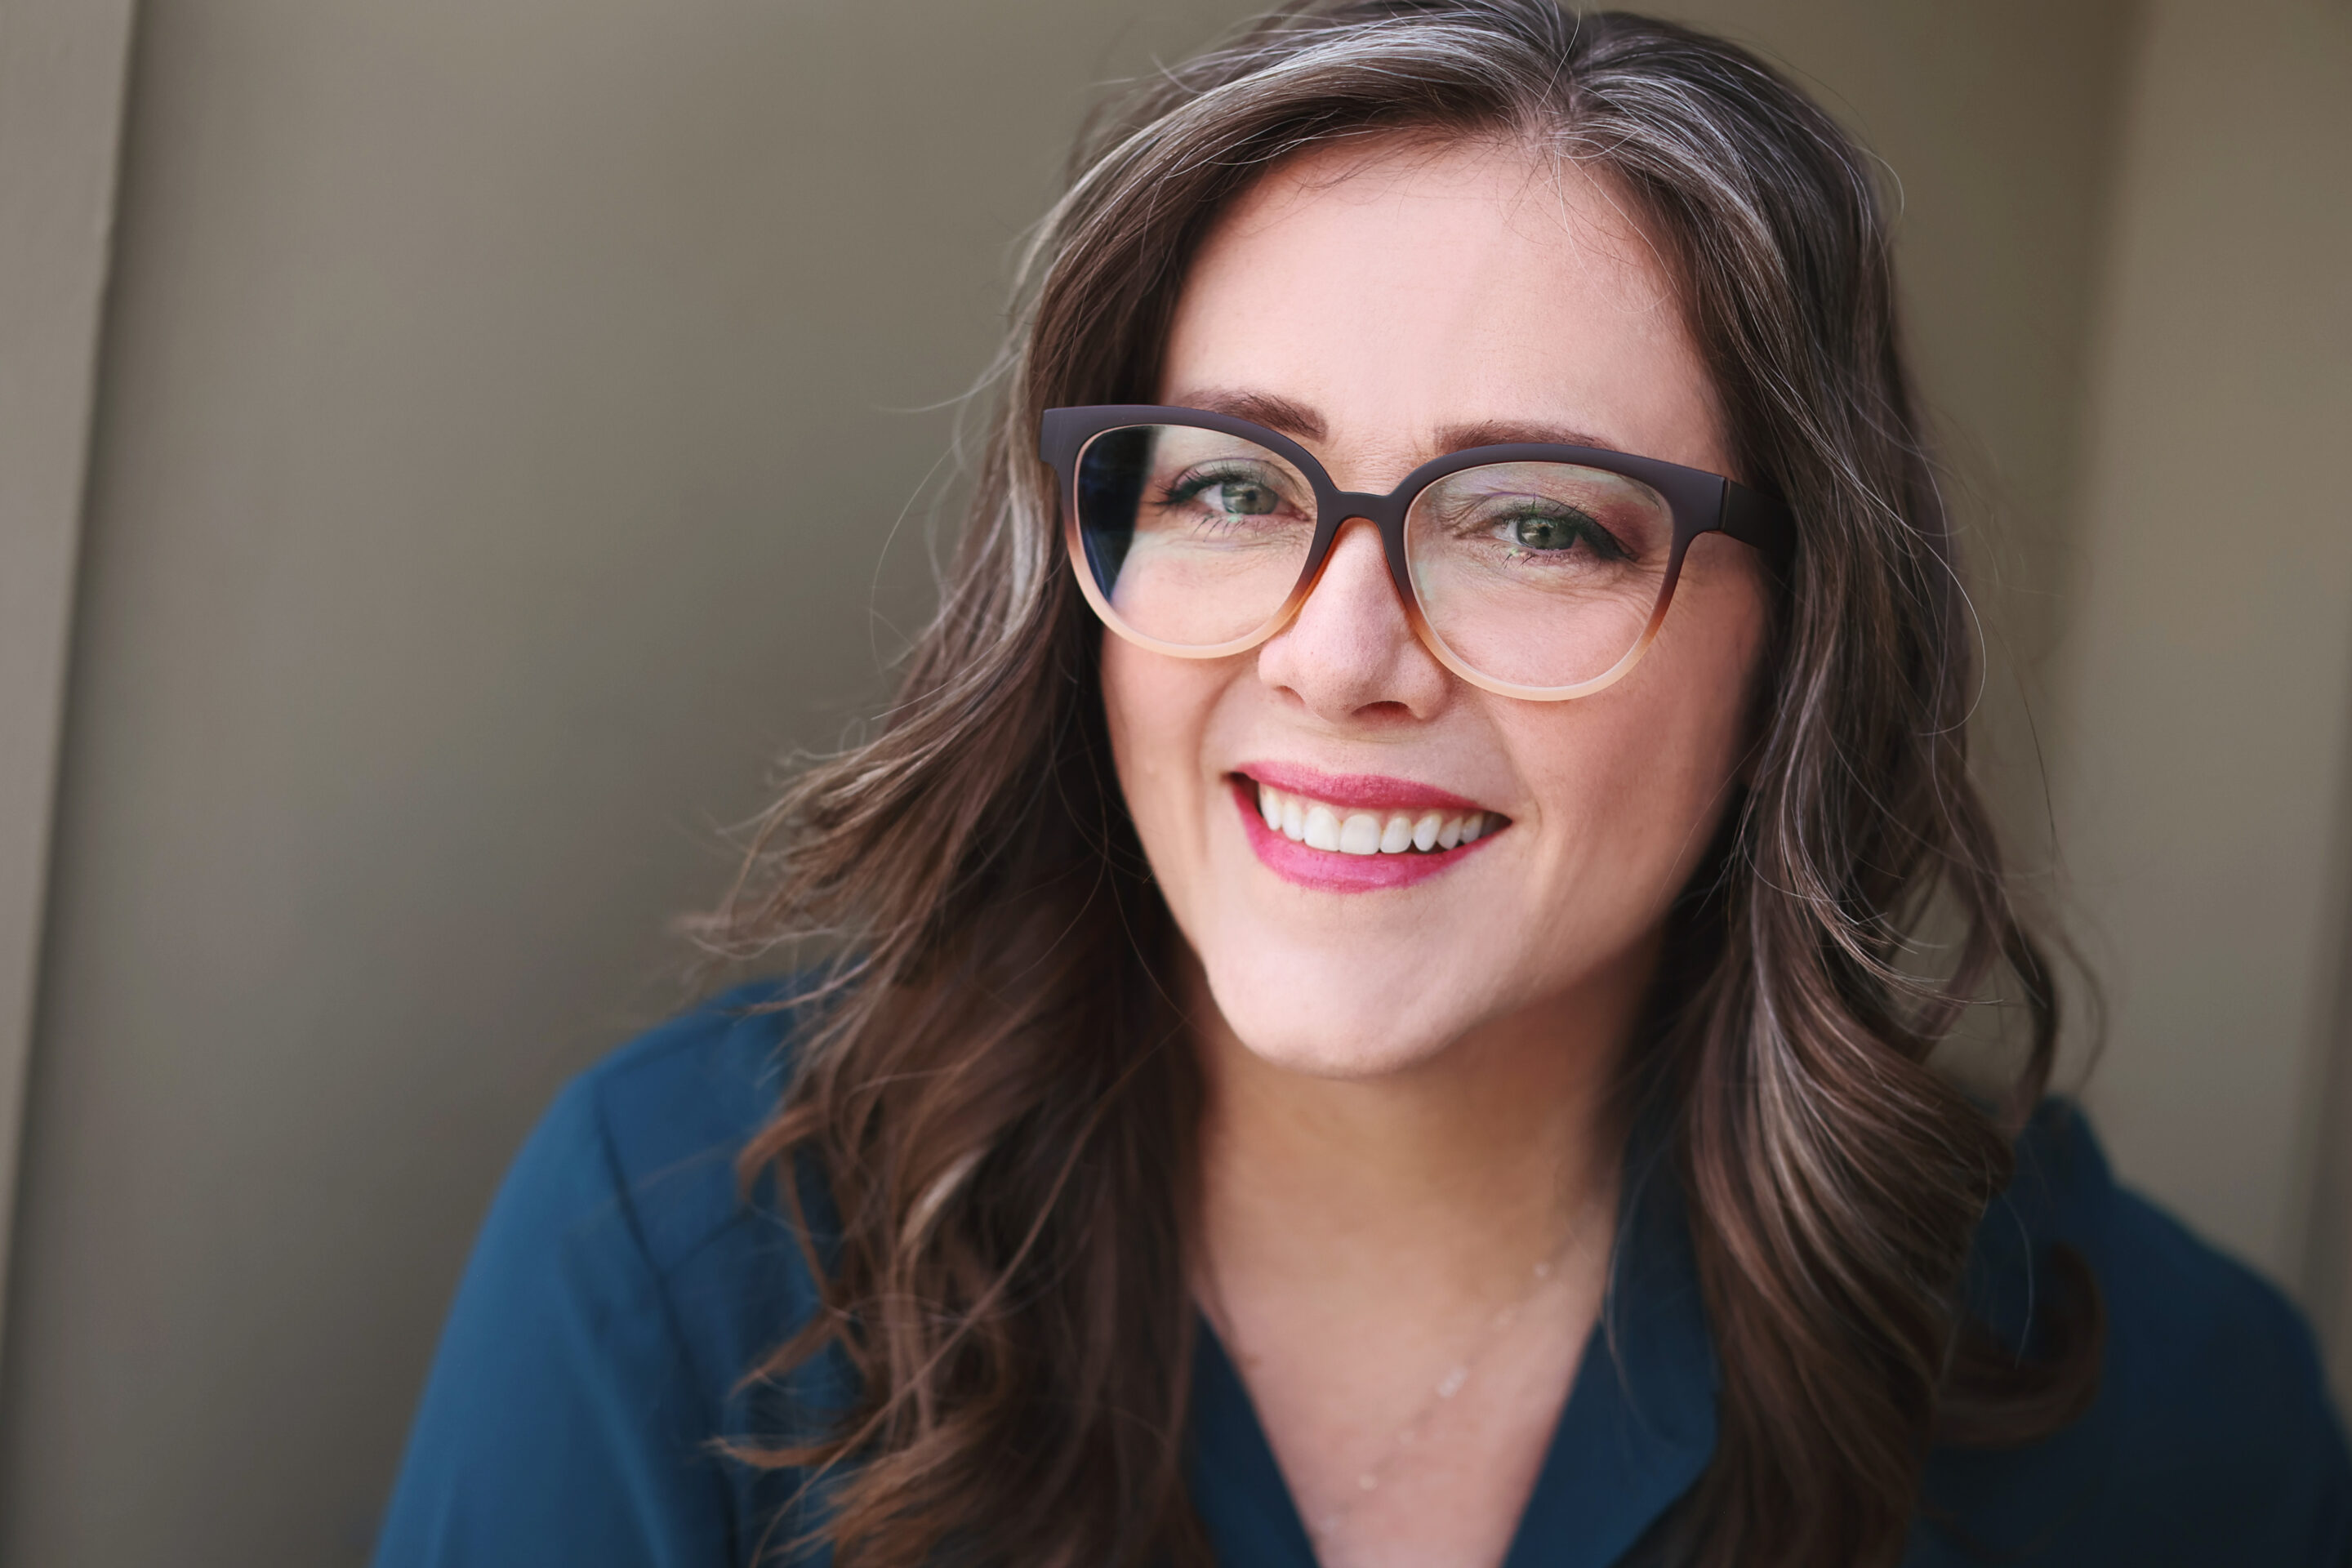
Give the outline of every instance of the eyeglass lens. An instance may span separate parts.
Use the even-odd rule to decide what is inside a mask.
[[[1604,469],[1561,462],[1510,462],[1463,469],[1431,482],[1412,503],[1403,530],[1410,579],[1429,627],[1462,664],[1496,681],[1533,688],[1570,687],[1605,675],[1639,644],[1662,599],[1675,532],[1670,505],[1650,486]],[[1185,425],[1139,425],[1102,433],[1086,447],[1076,474],[1077,520],[1085,561],[1103,598],[1129,632],[1178,647],[1211,647],[1252,637],[1280,613],[1304,572],[1315,531],[1318,500],[1304,472],[1279,454],[1238,437]]]

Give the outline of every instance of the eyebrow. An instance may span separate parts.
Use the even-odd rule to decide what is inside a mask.
[[[1180,394],[1176,405],[1247,420],[1310,445],[1326,439],[1327,426],[1318,413],[1310,406],[1274,395],[1234,389],[1210,388]],[[1491,420],[1444,426],[1436,433],[1433,457],[1475,447],[1520,444],[1561,445],[1609,451],[1622,451],[1616,445],[1589,432],[1537,422]]]
[[[1206,389],[1181,394],[1175,405],[1238,417],[1279,432],[1305,443],[1323,440],[1327,428],[1313,408],[1276,395],[1239,390]]]
[[[1598,436],[1571,428],[1530,422],[1486,421],[1444,427],[1437,435],[1440,454],[1480,447],[1522,444],[1562,445],[1613,452],[1622,449]]]

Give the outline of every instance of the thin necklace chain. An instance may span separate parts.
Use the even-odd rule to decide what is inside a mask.
[[[1527,1310],[1562,1273],[1560,1266],[1581,1237],[1581,1226],[1574,1227],[1551,1254],[1531,1265],[1528,1282],[1518,1296],[1490,1315],[1477,1342],[1443,1374],[1399,1428],[1378,1458],[1356,1476],[1354,1491],[1316,1521],[1316,1534],[1328,1536],[1387,1480],[1391,1470],[1409,1455],[1420,1450],[1423,1428],[1433,1415],[1448,1405],[1468,1386],[1474,1375]]]
[[[1563,1276],[1562,1264],[1588,1236],[1582,1221],[1589,1205],[1568,1226],[1558,1247],[1531,1266],[1527,1285],[1517,1297],[1489,1316],[1476,1342],[1440,1377],[1374,1461],[1356,1476],[1355,1489],[1337,1506],[1321,1513],[1311,1527],[1315,1535],[1325,1538],[1340,1526],[1360,1504],[1381,1489],[1393,1468],[1409,1454],[1420,1449],[1423,1429],[1431,1416],[1455,1398],[1469,1385],[1475,1373],[1536,1299]],[[1208,1281],[1213,1314],[1220,1331],[1244,1365],[1250,1360],[1234,1334],[1233,1320],[1212,1272]]]

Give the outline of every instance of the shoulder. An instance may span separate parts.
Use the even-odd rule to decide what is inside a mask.
[[[807,1320],[818,1299],[800,1233],[788,1223],[764,1182],[747,1193],[737,1158],[781,1104],[793,1065],[792,983],[770,981],[729,991],[635,1039],[572,1079],[557,1098],[517,1158],[478,1248],[474,1268],[552,1268],[590,1279],[609,1273],[641,1278],[711,1412],[712,1436],[743,1418],[734,1393],[745,1373]]]
[[[2083,1111],[2065,1101],[2046,1105],[2019,1143],[2019,1174],[1989,1225],[2007,1219],[2046,1246],[2071,1245],[2084,1256],[2099,1285],[2108,1330],[2102,1395],[2130,1419],[2134,1448],[2151,1458],[2161,1445],[2179,1444],[2179,1457],[2214,1460],[2245,1447],[2252,1428],[2311,1446],[2312,1452],[2341,1463],[2342,1447],[2312,1334],[2303,1317],[2274,1284],[2203,1241],[2162,1208],[2117,1183]]]
[[[719,1459],[717,1440],[760,1436],[778,1411],[750,1406],[746,1374],[807,1318],[817,1298],[801,1239],[771,1204],[742,1191],[735,1157],[777,1107],[789,1074],[790,1016],[772,1006],[784,988],[772,984],[731,993],[646,1035],[569,1082],[520,1151],[484,1223],[443,1332],[378,1548],[377,1563],[455,1568],[562,1557],[583,1565],[733,1560],[752,1521],[774,1511],[777,1479]],[[808,1405],[830,1403],[818,1372],[759,1395]]]
[[[674,1268],[744,1215],[735,1158],[780,1104],[790,1073],[791,1014],[781,1006],[791,992],[788,982],[761,982],[718,996],[639,1037],[572,1079],[551,1105],[516,1162],[509,1186],[552,1181],[589,1202],[572,1219],[593,1226],[621,1217],[606,1210],[616,1205],[635,1219],[648,1259],[659,1270]]]
[[[2053,1255],[2069,1247],[2090,1267],[2106,1326],[2096,1403],[2071,1427],[2025,1450],[1939,1453],[1929,1475],[1930,1512],[1940,1496],[1963,1535],[2012,1552],[2040,1544],[2027,1560],[2077,1563],[2342,1563],[2352,1548],[2352,1469],[2308,1325],[2275,1285],[2202,1241],[2166,1212],[2117,1183],[2083,1111],[2063,1100],[2043,1106],[2019,1142],[2017,1175],[1986,1216],[1971,1267],[1970,1305],[2013,1343],[2024,1338],[2041,1299],[2060,1287]]]

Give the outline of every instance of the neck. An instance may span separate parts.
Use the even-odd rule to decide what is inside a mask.
[[[1611,1238],[1622,1136],[1612,1089],[1655,962],[1652,953],[1565,997],[1484,1025],[1412,1068],[1362,1080],[1316,1077],[1266,1062],[1235,1037],[1196,976],[1193,1016],[1206,1091],[1200,1141],[1203,1290],[1214,1312],[1219,1282],[1244,1277],[1257,1289],[1396,1291],[1404,1280],[1435,1297],[1486,1300],[1517,1287],[1533,1263]]]

